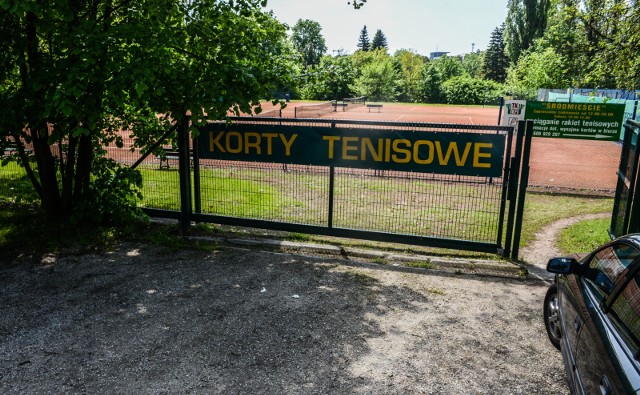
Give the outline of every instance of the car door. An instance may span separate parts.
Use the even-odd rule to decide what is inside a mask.
[[[634,273],[630,279],[612,301],[608,305],[608,316],[612,325],[614,338],[617,346],[616,350],[618,355],[619,362],[619,370],[624,388],[627,393],[634,393],[640,391],[640,275],[640,267],[634,267]]]
[[[573,351],[575,357],[574,378],[575,383],[587,394],[626,394],[631,390],[621,377],[620,352],[618,342],[615,336],[615,329],[606,313],[603,309],[611,299],[618,295],[627,278],[631,268],[635,267],[640,253],[634,246],[624,243],[616,243],[605,247],[595,253],[585,265],[581,280],[581,300],[578,304],[576,319],[571,323],[577,337],[576,347]]]

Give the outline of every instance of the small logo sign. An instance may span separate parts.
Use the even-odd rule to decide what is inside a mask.
[[[525,110],[527,101],[521,100],[509,100],[505,102],[504,111],[504,115],[502,121],[502,126],[507,126],[516,127],[518,124],[518,122],[524,120]]]
[[[512,103],[507,103],[507,107],[508,115],[519,115],[521,114],[524,107],[521,103],[515,102],[510,102]]]

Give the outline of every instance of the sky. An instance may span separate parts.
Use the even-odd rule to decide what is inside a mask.
[[[386,37],[391,55],[399,49],[412,49],[422,55],[428,56],[430,52],[443,51],[456,55],[472,52],[472,43],[475,50],[485,50],[488,45],[491,33],[506,20],[507,8],[507,0],[369,0],[360,10],[354,10],[352,6],[347,4],[348,0],[268,0],[266,10],[273,10],[276,19],[292,27],[300,19],[311,19],[321,24],[329,55],[342,48],[351,54],[357,49],[358,38],[362,29],[366,24],[370,40],[374,37],[376,31],[380,28]]]

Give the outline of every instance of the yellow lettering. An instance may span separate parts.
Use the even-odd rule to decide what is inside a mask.
[[[426,140],[419,140],[414,144],[413,151],[413,155],[415,163],[423,165],[427,165],[432,163],[434,159],[434,146],[433,142]],[[419,154],[421,145],[427,146],[427,155],[426,159],[421,159]]]
[[[372,143],[370,138],[362,138],[362,146],[361,159],[366,161],[367,157],[367,151],[371,153],[374,161],[378,162],[382,162],[383,152],[383,140],[378,138],[378,150],[376,151]]]
[[[256,152],[257,155],[261,155],[261,145],[260,147],[261,139],[260,134],[252,132],[248,132],[244,134],[244,150],[245,154],[249,154],[250,148],[255,148]],[[251,138],[255,139],[251,141],[250,142]]]
[[[336,136],[323,136],[323,140],[327,141],[329,142],[328,157],[330,159],[334,159],[334,144],[335,142],[340,140],[340,137]]]
[[[273,142],[272,144],[273,139],[277,137],[278,135],[275,133],[262,133],[262,135],[267,141],[267,153],[268,155],[272,155],[273,151],[272,149],[273,147]]]
[[[290,153],[291,147],[294,141],[297,137],[297,133],[292,135],[290,140],[287,140],[285,135],[281,134],[280,133],[280,137],[285,147],[285,154],[286,156],[290,156]]]
[[[242,150],[242,135],[238,132],[228,132],[226,135],[226,148],[229,153],[233,153],[236,154],[241,152]],[[232,137],[236,138],[236,147],[234,148],[231,147],[231,143],[232,143],[231,139]]]
[[[446,153],[443,158],[441,143],[439,141],[435,143],[439,161],[440,165],[446,166],[449,162],[452,153],[453,153],[456,164],[460,167],[464,166],[471,148],[472,143],[467,143],[464,152],[461,158],[460,155],[457,144],[456,142],[450,142]]]
[[[391,160],[391,139],[385,139],[385,157],[384,161],[388,164]]]
[[[492,164],[488,163],[483,163],[479,161],[483,158],[491,158],[491,153],[481,152],[481,149],[485,148],[492,149],[493,145],[492,143],[475,143],[474,150],[474,154],[473,167],[480,168],[490,168]]]
[[[392,158],[395,163],[409,163],[411,159],[411,153],[410,149],[408,149],[411,145],[411,141],[404,139],[397,139],[393,141],[393,151],[400,154],[404,154],[404,157],[396,155],[397,154],[392,155]],[[400,145],[406,146],[407,148],[401,148]]]
[[[222,146],[220,144],[220,140],[221,138],[224,134],[224,132],[219,133],[214,140],[213,131],[211,131],[210,134],[210,152],[215,152],[215,147],[217,147],[220,152],[226,152]]]
[[[357,145],[352,145],[352,143],[356,142],[357,144],[358,138],[359,137],[344,137],[343,139],[342,150],[342,159],[347,160],[358,160],[358,156],[356,155],[349,155],[350,152],[355,151],[357,152],[358,148]]]

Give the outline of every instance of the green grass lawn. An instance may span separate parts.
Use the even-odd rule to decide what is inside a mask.
[[[334,226],[443,237],[483,237],[491,243],[495,234],[498,205],[496,190],[487,189],[491,194],[478,196],[474,185],[449,183],[445,186],[429,181],[337,175],[336,183]],[[203,201],[202,213],[237,217],[311,224],[325,226],[328,207],[326,174],[303,173],[293,174],[261,169],[210,169],[202,169],[201,177]],[[41,245],[65,245],[65,237],[56,237],[65,231],[50,230],[43,220],[39,209],[22,203],[34,200],[35,196],[22,168],[11,164],[0,169],[0,200],[1,206],[0,242],[4,245],[16,245],[26,238],[43,233],[48,235]],[[613,199],[528,193],[526,200],[521,246],[526,245],[540,229],[556,220],[583,214],[611,212]],[[144,183],[142,206],[175,210],[179,209],[179,183],[177,170],[159,170],[155,168],[142,168]],[[579,228],[574,233],[573,240],[585,234],[587,241],[595,231]],[[111,229],[110,233],[90,236],[101,240],[108,240],[118,233]],[[568,244],[567,251],[578,250],[589,244]],[[602,223],[597,223],[597,228],[607,227]],[[70,229],[74,235],[77,229]]]
[[[593,250],[597,247],[610,241],[608,230],[611,222],[611,218],[602,218],[582,221],[563,230],[560,235],[557,245],[562,254],[567,254],[585,252],[589,252]]]

